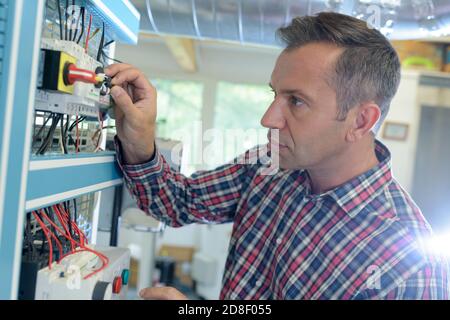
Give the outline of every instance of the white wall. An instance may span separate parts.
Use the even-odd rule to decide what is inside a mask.
[[[394,176],[408,192],[412,191],[414,174],[415,160],[420,125],[421,105],[444,107],[450,107],[450,90],[446,88],[424,86],[419,84],[420,77],[422,73],[418,71],[408,70],[402,72],[402,76],[399,89],[392,102],[386,121],[401,122],[409,125],[408,138],[404,141],[389,140],[381,138],[383,127],[380,131],[379,136],[380,140],[387,145],[392,154],[392,166]]]
[[[378,135],[381,141],[387,145],[392,154],[392,163],[393,175],[409,193],[412,187],[414,164],[420,117],[420,106],[418,98],[419,76],[419,72],[403,72],[400,84],[399,89],[391,104],[390,110],[385,121],[405,123],[409,125],[408,135],[406,141],[399,141],[383,139],[382,136],[383,126]]]

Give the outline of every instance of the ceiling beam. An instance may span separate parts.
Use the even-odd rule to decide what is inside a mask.
[[[164,36],[164,41],[167,46],[171,52],[177,62],[182,69],[187,72],[193,73],[197,71],[197,62],[195,48],[193,39],[171,36]]]

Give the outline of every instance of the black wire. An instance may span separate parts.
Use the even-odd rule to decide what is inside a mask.
[[[67,115],[67,119],[64,133],[64,138],[67,143],[67,136],[69,127],[70,121],[71,116],[69,115]]]
[[[63,40],[67,40],[68,36],[68,25],[67,27],[68,21],[68,14],[69,0],[66,0],[65,7],[65,39]]]
[[[74,35],[72,39],[70,40],[72,41],[76,41],[78,33],[79,25],[80,23],[81,13],[83,9],[84,8],[80,8],[79,12],[78,13],[76,24],[76,27]]]
[[[43,155],[51,145],[53,141],[53,138],[56,127],[59,122],[62,115],[58,114],[53,114],[52,119],[52,124],[45,139],[37,152],[37,154]]]
[[[72,41],[72,37],[73,21],[73,16],[75,12],[75,0],[72,0],[72,9],[70,17],[71,18],[70,21],[69,38],[70,41]]]
[[[110,57],[103,52],[104,53],[102,53],[104,57],[112,61],[119,63],[123,63],[123,62],[117,59],[114,59]]]
[[[30,259],[31,260],[33,256],[35,248],[34,247],[34,243],[32,234],[31,229],[31,212],[28,212],[26,215],[26,222],[25,233],[25,237],[27,244],[27,253],[28,259]]]
[[[84,121],[87,117],[85,116],[78,118],[78,120],[75,120],[71,125],[68,130],[69,134],[68,132],[69,145],[70,143],[76,147],[76,143],[73,138],[71,134],[70,133],[77,125]],[[75,151],[79,151],[80,146],[78,146],[78,150]]]
[[[42,232],[41,236],[42,243],[40,251],[41,256],[44,252],[46,239],[47,239],[44,231],[41,226],[41,232]],[[38,215],[40,214],[36,211],[35,210],[36,215]],[[50,247],[51,243],[48,243],[50,249]],[[51,242],[51,237],[50,240]]]
[[[83,117],[78,118],[78,120],[76,120],[71,124],[69,128],[69,132],[71,132],[75,127],[77,125],[86,120],[87,117],[85,116],[81,116]]]
[[[77,204],[76,199],[73,199],[74,215],[74,221],[76,225],[77,223]]]
[[[105,57],[109,59],[106,55],[105,50],[105,49],[113,43],[115,42],[115,40],[111,40],[109,41],[105,44],[103,46],[102,51],[103,63],[106,64]]]
[[[46,120],[45,120],[43,124],[36,135],[33,138],[33,144],[35,143],[37,139],[40,135],[44,129],[49,120],[51,119],[52,115],[49,115]]]
[[[64,125],[64,116],[62,116],[61,119],[60,124],[61,122],[61,137],[63,148],[64,154],[68,154],[68,152],[66,142],[65,127],[67,127],[67,125]]]
[[[70,210],[70,204],[68,205],[67,206],[68,202],[69,201],[65,202],[64,203],[66,213],[67,211],[67,216],[69,227],[69,233],[71,237],[73,237],[73,233],[71,221],[71,214],[69,208]]]
[[[62,20],[61,5],[60,0],[57,0],[58,12],[59,19],[60,35],[60,40],[63,40],[63,35],[62,22],[63,24]]]
[[[102,34],[101,38],[97,55],[97,61],[99,61],[100,62],[102,55],[104,45],[105,35],[105,24],[103,21],[102,26]]]
[[[114,40],[110,40],[110,41],[106,43],[103,47],[103,50],[110,45],[116,41]]]
[[[81,10],[81,17],[82,15],[81,21],[82,19],[81,24],[81,31],[78,41],[77,39],[77,44],[79,44],[81,40],[84,33],[85,25],[85,7],[82,7]]]

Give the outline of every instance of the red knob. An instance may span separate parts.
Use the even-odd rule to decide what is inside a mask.
[[[113,283],[113,293],[116,294],[120,293],[122,286],[122,277],[118,276],[119,277],[115,277]]]

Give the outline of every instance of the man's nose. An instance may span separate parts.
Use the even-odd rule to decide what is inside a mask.
[[[272,129],[282,129],[285,125],[285,119],[282,111],[282,107],[281,102],[280,100],[274,99],[274,100],[269,107],[263,116],[260,122],[262,126]]]

